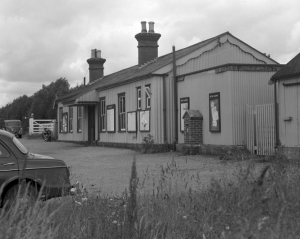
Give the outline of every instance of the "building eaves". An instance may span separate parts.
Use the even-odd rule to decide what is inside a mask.
[[[271,77],[271,81],[273,81],[273,82],[277,80],[289,78],[293,77],[298,76],[300,75],[300,52],[281,69],[277,72]]]

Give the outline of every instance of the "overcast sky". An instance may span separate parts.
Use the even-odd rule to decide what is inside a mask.
[[[67,0],[0,0],[0,108],[16,98],[25,94],[29,96],[41,88],[43,84],[47,85],[61,77],[65,77],[72,87],[82,83],[84,75],[88,78],[88,65],[86,61],[91,56],[91,49],[98,49],[102,51],[101,56],[106,59],[104,74],[106,75],[137,64],[138,60],[137,40],[133,37],[141,31],[141,21],[155,21],[155,32],[162,35],[159,41],[159,56],[172,52],[172,45],[179,49],[228,31],[233,35],[260,51],[271,55],[273,59],[282,64],[286,63],[300,52],[300,0],[194,0]]]

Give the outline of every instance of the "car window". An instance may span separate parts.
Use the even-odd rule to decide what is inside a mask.
[[[28,152],[28,151],[24,145],[23,147],[23,144],[15,137],[13,137],[13,141],[14,143],[17,147],[23,154],[27,154]]]
[[[20,126],[20,122],[16,121],[11,121],[13,122],[5,122],[5,125],[8,126]]]
[[[0,143],[0,158],[6,158],[10,156],[10,154],[4,146]]]

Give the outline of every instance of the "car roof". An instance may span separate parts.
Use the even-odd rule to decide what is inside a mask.
[[[20,120],[4,120],[4,122],[20,122]]]
[[[0,128],[0,138],[12,139],[14,136],[14,135],[4,130],[1,130]]]

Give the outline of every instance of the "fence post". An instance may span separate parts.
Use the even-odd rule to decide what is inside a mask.
[[[33,133],[33,123],[34,119],[31,117],[29,120],[29,135],[32,135]]]

